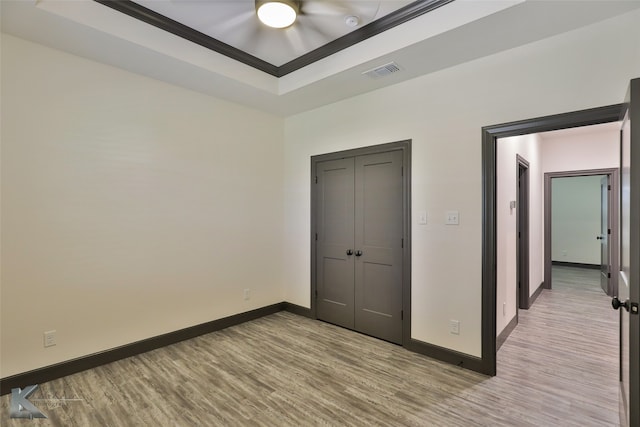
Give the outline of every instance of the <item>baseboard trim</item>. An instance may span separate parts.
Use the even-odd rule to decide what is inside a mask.
[[[250,321],[282,311],[286,311],[309,318],[313,318],[311,309],[287,302],[281,302],[246,312],[241,313],[128,344],[119,347],[58,363],[0,379],[0,396],[10,393],[12,388],[23,388],[29,385],[39,384],[70,375],[140,354],[196,337]],[[472,356],[417,340],[411,339],[404,347],[408,350],[467,369],[486,374],[481,358]]]
[[[298,315],[312,319],[314,318],[311,309],[291,303],[287,302],[283,302],[282,304],[283,310]]]
[[[556,261],[552,261],[552,265],[555,266],[561,266],[579,268],[591,269],[600,270],[602,265],[596,264],[578,263],[570,262]]]
[[[518,319],[515,315],[513,318],[498,336],[496,342],[496,351],[498,351],[518,324]],[[531,300],[528,301],[531,303]]]
[[[10,393],[12,388],[23,387],[30,385],[42,383],[90,369],[189,339],[263,317],[287,309],[287,302],[275,304],[182,329],[121,346],[108,350],[73,359],[0,379],[0,396]]]
[[[417,353],[470,370],[486,374],[481,358],[472,356],[466,354],[414,339],[410,339],[409,343],[403,346],[408,350]]]
[[[528,303],[528,308],[530,308],[534,303],[541,293],[544,288],[544,282],[541,282],[537,289],[534,292],[529,298]]]

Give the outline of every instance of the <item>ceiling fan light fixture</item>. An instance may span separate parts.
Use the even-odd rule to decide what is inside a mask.
[[[284,28],[288,27],[294,23],[299,12],[298,2],[291,0],[256,0],[256,9],[259,20],[266,25],[275,28]]]

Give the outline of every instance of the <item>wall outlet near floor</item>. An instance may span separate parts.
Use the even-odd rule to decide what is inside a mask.
[[[250,300],[250,289],[244,289],[244,295],[243,293],[244,300]]]
[[[450,320],[450,333],[452,334],[459,335],[460,322],[457,320]]]
[[[48,347],[55,346],[56,344],[56,330],[50,330],[52,331],[47,331],[43,333],[44,339],[44,347]]]

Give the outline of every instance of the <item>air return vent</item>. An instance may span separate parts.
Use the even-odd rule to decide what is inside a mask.
[[[401,71],[401,68],[395,62],[391,62],[375,68],[362,73],[364,75],[366,75],[372,78],[379,78],[384,77],[397,72]]]

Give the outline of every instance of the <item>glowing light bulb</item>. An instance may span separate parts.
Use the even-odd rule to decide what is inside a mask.
[[[291,25],[295,22],[297,16],[297,12],[290,4],[279,1],[271,1],[260,5],[257,11],[257,15],[261,22],[268,26],[275,28],[285,28]]]

